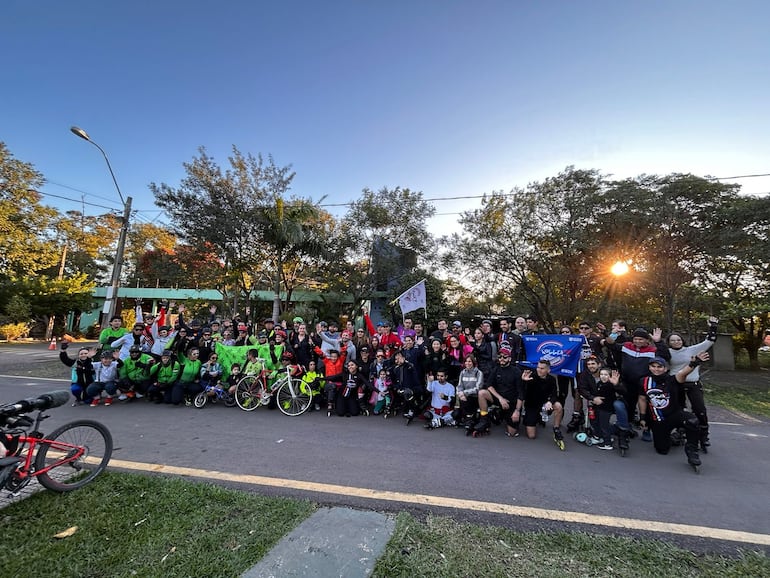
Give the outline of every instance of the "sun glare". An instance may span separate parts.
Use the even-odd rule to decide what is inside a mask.
[[[612,274],[616,276],[620,276],[624,275],[629,272],[629,267],[627,263],[622,261],[618,261],[612,265],[610,270]]]

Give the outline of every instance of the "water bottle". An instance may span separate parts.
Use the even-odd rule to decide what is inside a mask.
[[[541,421],[544,423],[548,423],[549,417],[549,415],[544,405],[541,409]]]

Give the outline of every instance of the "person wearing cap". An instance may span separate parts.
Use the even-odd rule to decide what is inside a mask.
[[[235,340],[235,346],[253,345],[257,345],[258,341],[254,336],[249,334],[248,330],[248,326],[244,323],[240,323],[236,326],[237,330],[237,336]]]
[[[517,437],[525,393],[522,378],[522,372],[516,365],[511,363],[512,350],[508,346],[502,345],[498,353],[498,365],[492,373],[478,394],[478,400],[480,412],[480,418],[477,424],[473,428],[475,432],[481,433],[489,431],[490,421],[488,414],[490,406],[494,404],[499,406],[502,419],[506,426],[506,436]]]
[[[275,329],[276,331],[275,321],[271,318],[264,318],[263,324],[264,330],[267,334],[268,341],[273,341],[275,336]]]
[[[172,390],[179,377],[180,371],[180,364],[174,358],[172,350],[166,349],[161,352],[160,362],[153,365],[150,371],[150,379],[151,383],[147,392],[148,400],[157,404],[164,403],[170,404]]]
[[[292,320],[292,327],[286,331],[288,336],[287,343],[291,343],[292,336],[298,331],[300,325],[305,323],[304,322],[303,318],[299,316],[295,316]]]
[[[387,320],[383,320],[383,330],[380,336],[380,345],[384,348],[392,348],[393,350],[400,349],[403,345],[401,340],[396,333],[391,332],[391,323]]]
[[[129,349],[129,357],[123,360],[123,365],[120,369],[119,375],[118,388],[120,391],[119,401],[124,401],[128,399],[139,398],[143,398],[150,384],[150,370],[155,361],[149,354],[143,353],[139,345],[132,345]]]
[[[221,327],[221,322],[217,319],[213,319],[209,325],[211,329],[212,333],[212,338],[215,342],[219,342],[222,338]]]
[[[213,351],[215,346],[215,342],[213,338],[213,331],[211,327],[207,326],[202,328],[200,337],[196,344],[199,350],[199,358],[202,364],[205,364],[208,360]]]
[[[110,319],[108,327],[106,327],[100,332],[99,339],[99,344],[102,349],[110,349],[110,343],[124,336],[128,331],[123,325],[123,321],[120,315],[115,315]]]
[[[110,342],[110,349],[120,349],[120,359],[124,361],[128,359],[130,350],[134,346],[138,347],[140,352],[149,352],[150,348],[145,333],[145,326],[141,323],[134,323],[131,333],[126,334],[114,341]]]
[[[159,325],[157,320],[151,325],[151,331],[153,338],[153,342],[150,353],[158,362],[162,356],[163,351],[171,348],[170,346],[177,334],[177,331],[173,330],[167,325]]]
[[[468,345],[468,340],[463,330],[462,322],[458,320],[452,321],[451,331],[444,341],[446,346],[449,347],[451,338],[456,337],[460,343],[464,346]]]
[[[98,406],[103,392],[107,393],[104,400],[104,406],[110,406],[113,401],[113,397],[117,392],[117,386],[119,375],[119,370],[123,363],[119,357],[118,351],[115,350],[111,351],[103,351],[100,356],[100,363],[93,364],[94,372],[94,380],[86,389],[87,397],[91,398],[91,407]]]
[[[667,359],[657,356],[650,358],[648,364],[648,375],[641,380],[638,398],[640,417],[640,425],[649,427],[652,433],[654,447],[658,454],[667,454],[671,446],[671,432],[677,428],[684,428],[686,437],[685,451],[689,465],[697,468],[701,463],[698,450],[700,435],[698,418],[690,412],[683,410],[678,399],[681,389],[681,384],[685,382],[689,374],[703,362],[709,360],[709,353],[704,351],[691,358],[690,362],[675,375],[668,374],[669,363]]]
[[[655,357],[660,357],[667,361],[670,359],[670,354],[662,338],[662,330],[656,327],[651,335],[645,328],[637,328],[632,335],[631,341],[624,342],[620,348],[621,360],[620,374],[626,389],[626,394],[624,398],[628,411],[629,419],[633,419],[636,410],[641,380],[648,375],[648,365],[650,360]]]

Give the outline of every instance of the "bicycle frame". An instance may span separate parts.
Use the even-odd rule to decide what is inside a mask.
[[[39,411],[33,426],[33,432],[29,433],[20,429],[0,428],[0,432],[17,438],[18,446],[9,457],[16,458],[15,462],[8,463],[3,469],[12,467],[12,472],[15,476],[14,484],[21,489],[31,478],[46,474],[53,469],[80,459],[87,452],[85,447],[46,438],[38,429],[41,421],[51,417]],[[52,449],[61,453],[62,457],[43,468],[36,469],[33,461],[36,455],[37,448],[42,445],[48,445]],[[0,475],[1,479],[7,479],[7,476]],[[25,433],[15,433],[21,431]]]

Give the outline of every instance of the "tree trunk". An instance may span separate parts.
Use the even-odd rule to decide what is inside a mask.
[[[280,295],[281,287],[281,267],[279,266],[276,270],[273,282],[273,289],[274,293],[272,313],[272,319],[277,323],[280,316],[281,304],[281,299]]]

